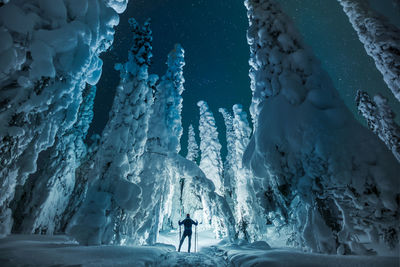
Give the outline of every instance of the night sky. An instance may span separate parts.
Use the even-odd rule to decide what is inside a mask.
[[[190,123],[198,127],[199,113],[196,103],[200,100],[204,100],[208,103],[216,118],[220,136],[225,137],[225,131],[222,117],[218,111],[219,107],[231,108],[235,103],[240,103],[248,110],[251,99],[251,91],[249,87],[248,68],[249,49],[246,40],[247,20],[246,11],[242,0],[133,0],[129,2],[127,10],[120,16],[120,23],[116,30],[113,49],[101,55],[104,62],[103,74],[99,83],[94,109],[95,115],[88,137],[94,133],[100,134],[108,119],[108,112],[111,107],[116,86],[119,82],[119,73],[112,68],[116,62],[126,62],[131,35],[127,20],[132,16],[140,23],[151,17],[153,34],[153,64],[149,72],[161,76],[165,73],[167,53],[179,42],[185,50],[185,61],[184,74],[185,80],[183,98],[183,118],[184,134],[182,138],[182,154],[186,156],[187,128]],[[357,89],[363,89],[373,94],[378,92],[390,98],[390,103],[399,114],[400,104],[395,102],[380,73],[376,70],[373,60],[367,56],[364,49],[341,7],[336,0],[280,0],[283,9],[295,22],[305,41],[312,49],[330,75],[341,96],[352,111],[357,116],[354,98]],[[373,7],[389,17],[393,23],[400,27],[399,9],[393,6],[393,0],[372,0]],[[227,152],[223,143],[223,156]]]

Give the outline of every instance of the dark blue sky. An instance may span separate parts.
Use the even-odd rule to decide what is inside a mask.
[[[225,136],[223,120],[218,111],[219,107],[231,108],[233,104],[242,103],[247,110],[251,100],[251,92],[249,87],[248,66],[249,49],[246,40],[247,20],[246,11],[242,0],[137,0],[129,2],[127,10],[120,16],[120,25],[116,28],[116,32],[113,50],[102,55],[104,61],[103,74],[99,83],[94,109],[95,115],[89,134],[100,133],[108,119],[108,113],[112,103],[115,88],[119,81],[119,74],[113,69],[114,63],[126,61],[131,35],[127,20],[132,16],[142,24],[147,18],[152,18],[153,42],[153,64],[150,72],[162,76],[166,69],[165,61],[168,53],[176,43],[181,43],[185,51],[186,65],[184,69],[185,84],[183,114],[184,135],[182,139],[182,153],[186,153],[187,128],[190,123],[197,127],[199,119],[197,101],[204,100],[208,102],[216,118],[220,135]],[[371,58],[367,56],[363,47],[340,6],[336,0],[280,0],[283,9],[295,22],[306,42],[312,49],[330,75],[336,87],[349,108],[356,114],[354,99],[357,88],[373,93],[379,92],[391,98],[391,104],[399,111],[400,105],[394,101],[390,92],[384,83]],[[372,0],[374,8],[390,17],[393,24],[400,25],[400,16],[396,16],[398,10],[392,7],[393,0]]]
[[[121,15],[120,24],[117,28],[112,52],[105,53],[102,57],[104,61],[103,75],[98,86],[95,107],[95,117],[91,131],[99,134],[107,121],[108,111],[111,105],[115,87],[119,81],[118,73],[113,70],[113,63],[126,61],[131,35],[127,21],[132,16],[142,24],[150,16],[153,33],[153,63],[150,72],[162,76],[165,72],[167,55],[176,43],[180,43],[185,50],[185,58],[186,64],[184,68],[185,88],[183,95],[183,115],[184,135],[182,139],[182,153],[186,153],[187,128],[191,122],[197,128],[199,117],[199,111],[196,103],[200,100],[207,101],[217,120],[220,134],[225,136],[223,120],[218,111],[219,107],[231,108],[236,102],[248,107],[251,100],[251,93],[249,88],[248,65],[249,50],[246,40],[247,19],[245,8],[242,1],[236,0],[220,0],[216,1],[206,0],[193,1],[179,0],[158,0],[154,1],[136,0],[130,2],[126,11]]]

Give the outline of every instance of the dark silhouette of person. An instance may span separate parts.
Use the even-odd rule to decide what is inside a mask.
[[[179,253],[180,251],[180,250],[186,236],[188,236],[188,251],[190,254],[191,245],[192,227],[193,224],[197,226],[198,224],[199,223],[194,221],[190,218],[190,214],[187,214],[187,218],[182,221],[178,221],[179,225],[184,225],[184,230],[182,238],[181,238],[178,250]]]

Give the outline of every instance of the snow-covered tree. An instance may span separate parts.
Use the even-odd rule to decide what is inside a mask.
[[[263,225],[261,208],[254,195],[254,185],[252,182],[252,175],[250,171],[244,167],[242,162],[243,154],[250,140],[251,130],[247,118],[247,114],[243,110],[241,105],[237,104],[233,106],[233,116],[224,108],[219,109],[224,118],[226,128],[227,150],[227,156],[224,165],[225,198],[227,199],[235,216],[236,230],[238,238],[245,239],[249,241],[253,241],[261,239],[262,234],[260,234],[264,229],[260,229],[260,225]]]
[[[195,135],[194,128],[192,124],[190,124],[188,130],[188,139],[187,154],[186,158],[191,161],[196,162],[197,159],[199,155],[199,147],[196,140]]]
[[[73,189],[67,202],[64,212],[61,217],[61,221],[57,231],[64,233],[66,232],[66,229],[70,222],[73,217],[77,212],[85,199],[89,184],[89,175],[93,170],[95,166],[94,161],[95,158],[100,145],[101,137],[97,134],[93,134],[90,138],[91,143],[87,148],[87,152],[85,156],[81,161],[80,165],[75,171],[75,184]]]
[[[392,152],[396,158],[400,163],[400,127],[395,121],[395,114],[389,106],[387,99],[379,94],[375,95],[373,99],[371,99],[367,92],[359,90],[357,93],[356,101],[359,112],[367,121],[368,126],[386,145]]]
[[[381,242],[389,249],[398,243],[399,226],[392,220],[399,216],[399,205],[397,199],[400,192],[398,176],[400,166],[394,157],[373,133],[358,123],[338,95],[330,79],[310,50],[304,44],[292,22],[273,0],[246,0],[245,4],[248,10],[249,26],[247,35],[251,53],[250,64],[250,73],[253,96],[251,111],[255,124],[254,133],[244,155],[244,161],[260,181],[254,189],[259,201],[265,209],[266,221],[270,229],[280,230],[281,238],[285,236],[286,241],[293,245],[303,247],[311,251],[330,253],[348,253],[365,254],[369,252],[359,240],[374,246]],[[273,245],[273,236],[269,241]]]
[[[223,116],[225,124],[226,132],[227,153],[225,162],[223,163],[224,192],[227,196],[232,195],[233,192],[231,190],[235,188],[234,181],[235,177],[234,176],[234,169],[236,164],[235,159],[236,161],[235,155],[236,157],[235,148],[235,135],[233,127],[233,118],[231,114],[224,108],[219,108],[219,111]]]
[[[224,191],[223,186],[223,168],[222,161],[220,153],[221,149],[221,145],[218,138],[218,133],[215,120],[213,114],[209,109],[208,104],[204,101],[199,101],[197,104],[200,109],[199,134],[200,138],[200,148],[201,154],[200,167],[202,171],[206,174],[206,177],[210,179],[214,183],[216,192],[222,196]]]
[[[132,230],[126,229],[133,232],[129,237],[137,243],[155,243],[159,232],[165,219],[171,218],[171,203],[174,193],[173,186],[179,186],[177,171],[170,161],[170,157],[180,151],[180,140],[182,133],[182,126],[181,119],[183,83],[184,51],[181,45],[177,44],[168,56],[167,62],[168,68],[166,73],[161,79],[155,90],[155,100],[152,114],[145,151],[143,158],[145,165],[140,175],[140,180],[139,185],[142,189],[143,200],[140,209],[135,217],[135,223]],[[178,221],[177,217],[174,224]]]
[[[185,81],[183,75],[183,68],[185,64],[184,57],[184,50],[180,44],[176,44],[173,50],[169,53],[167,63],[168,68],[164,78],[168,82],[165,84],[168,97],[166,102],[167,108],[167,122],[168,129],[171,133],[169,140],[169,148],[172,152],[174,149],[177,153],[181,150],[180,144],[180,140],[183,133],[181,111],[182,113],[182,105],[183,99],[181,96],[184,90],[183,85]],[[163,82],[161,82],[159,86],[163,86]]]
[[[73,189],[75,185],[75,171],[81,163],[86,154],[86,146],[84,143],[88,129],[93,117],[93,106],[96,90],[96,86],[88,86],[83,92],[83,102],[81,103],[76,122],[72,128],[63,134],[60,138],[56,138],[54,145],[48,149],[39,154],[38,162],[40,169],[35,173],[30,175],[23,187],[17,189],[17,193],[14,199],[16,206],[14,210],[14,223],[13,230],[16,232],[29,233],[52,234],[56,231],[59,231],[63,213],[66,208]]]
[[[72,137],[64,134],[71,130],[77,122],[79,108],[82,101],[82,93],[88,83],[92,85],[96,84],[101,74],[102,64],[99,54],[109,48],[113,40],[113,26],[118,25],[118,14],[126,9],[127,0],[89,0],[76,1],[72,4],[64,1],[15,0],[2,2],[0,9],[0,38],[1,42],[0,53],[0,100],[1,104],[0,121],[0,236],[9,233],[12,223],[10,205],[17,185],[23,186],[29,175],[34,173],[38,170],[37,161],[40,153],[55,145],[56,139],[59,144],[70,143],[60,139]]]
[[[141,27],[133,18],[129,20],[132,30],[133,44],[128,55],[128,61],[124,64],[117,64],[116,69],[120,71],[121,80],[116,92],[109,119],[103,131],[99,147],[94,159],[94,169],[89,173],[90,177],[88,191],[85,200],[68,228],[68,232],[83,244],[108,244],[112,243],[121,244],[126,243],[126,231],[137,230],[124,228],[133,228],[135,215],[140,207],[142,200],[142,189],[137,185],[140,181],[139,174],[142,170],[143,163],[142,158],[145,148],[150,117],[152,112],[153,94],[151,87],[155,84],[157,77],[148,75],[148,70],[152,56],[151,47],[152,38],[149,20]]]
[[[384,80],[398,101],[400,101],[400,29],[393,25],[384,17],[376,13],[369,5],[368,1],[360,0],[338,0],[349,19],[353,27],[356,31],[361,42],[362,42],[367,53],[375,62],[377,69],[382,73]]]
[[[221,238],[226,237],[231,240],[235,239],[235,226],[234,217],[225,198],[216,193],[214,184],[195,163],[178,155],[174,159],[174,164],[179,172],[180,177],[182,177],[186,180],[190,180],[188,187],[190,186],[190,192],[195,192],[195,196],[201,200],[202,207],[201,208],[201,213],[203,213],[204,218],[200,219],[204,224],[208,224],[211,219],[212,228],[216,234],[217,237]],[[200,215],[198,212],[194,214]]]

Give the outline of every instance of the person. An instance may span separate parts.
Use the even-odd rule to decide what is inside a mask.
[[[186,236],[188,236],[188,251],[190,254],[191,245],[192,227],[193,223],[196,227],[198,224],[199,223],[194,221],[190,218],[190,214],[187,214],[187,218],[182,221],[178,220],[179,225],[184,225],[184,230],[182,238],[181,238],[178,250],[179,253],[180,251],[180,250]]]

